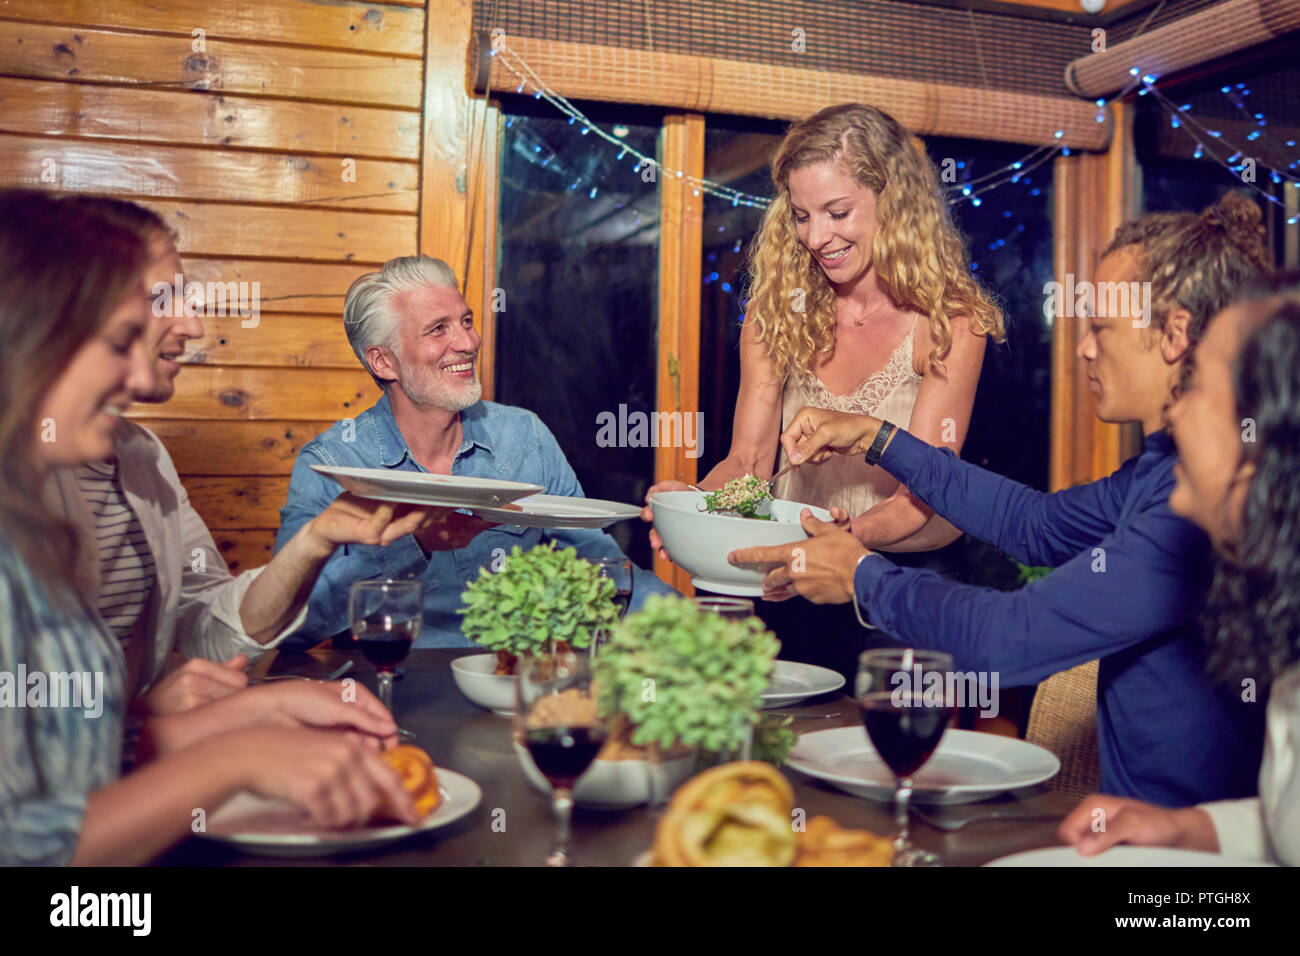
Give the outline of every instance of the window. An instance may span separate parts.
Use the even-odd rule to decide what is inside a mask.
[[[508,102],[501,150],[498,285],[505,291],[506,309],[497,315],[496,401],[532,409],[552,430],[589,497],[636,503],[642,501],[654,475],[653,447],[600,447],[597,443],[597,415],[653,411],[655,399],[659,214],[658,187],[634,171],[633,158],[581,131],[544,103],[530,113],[530,98],[519,105]],[[654,156],[660,122],[643,113],[630,125],[631,109],[605,110],[584,104],[588,117],[646,155]],[[609,529],[629,556],[644,568],[652,561],[644,525],[638,522],[620,522]]]

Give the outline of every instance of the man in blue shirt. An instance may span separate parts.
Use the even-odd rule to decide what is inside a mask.
[[[1212,208],[1204,213],[1149,216],[1121,228],[1097,267],[1097,283],[1146,281],[1157,310],[1088,308],[1089,331],[1078,346],[1103,422],[1141,422],[1146,436],[1142,453],[1105,479],[1048,495],[991,473],[871,417],[804,408],[781,437],[792,462],[873,451],[877,463],[948,521],[1028,564],[1057,570],[1016,592],[959,585],[927,571],[901,568],[863,548],[849,533],[804,515],[811,539],[794,545],[733,551],[732,562],[772,568],[764,585],[776,599],[796,592],[818,603],[853,602],[869,621],[914,646],[950,652],[959,671],[998,672],[1002,686],[1026,685],[1098,657],[1098,733],[1102,790],[1171,807],[1254,794],[1262,739],[1263,703],[1241,700],[1241,690],[1215,685],[1205,672],[1205,650],[1197,619],[1211,571],[1211,546],[1202,532],[1167,507],[1177,454],[1164,426],[1164,410],[1184,380],[1185,363],[1210,318],[1257,276],[1266,262],[1252,231]]]
[[[311,465],[366,467],[519,481],[542,485],[549,494],[582,497],[583,490],[553,435],[535,414],[525,409],[484,401],[474,368],[480,343],[470,308],[458,290],[455,274],[445,263],[422,255],[395,259],[352,283],[345,304],[345,328],[355,353],[385,394],[374,406],[353,419],[341,421],[302,447],[296,460],[276,542],[277,550],[339,494],[336,482],[311,470]],[[303,649],[349,629],[348,602],[351,583],[364,579],[417,577],[426,586],[423,631],[415,647],[473,647],[460,631],[464,585],[519,546],[525,551],[548,538],[588,559],[624,556],[613,538],[599,530],[557,530],[493,524],[455,510],[439,509],[437,520],[385,547],[351,545],[338,550],[326,565],[311,594],[307,619],[301,631],[281,644],[282,649]],[[631,608],[638,608],[649,593],[676,593],[651,573],[635,567]]]

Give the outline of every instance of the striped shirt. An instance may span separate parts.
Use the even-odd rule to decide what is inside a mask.
[[[100,570],[100,587],[97,609],[106,624],[125,650],[130,648],[156,585],[155,562],[139,519],[126,498],[122,488],[117,462],[89,463],[78,470],[78,484],[96,522],[96,541]]]

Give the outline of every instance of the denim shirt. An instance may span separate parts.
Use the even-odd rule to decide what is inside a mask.
[[[423,631],[415,647],[474,647],[461,633],[462,590],[483,569],[518,545],[525,551],[548,539],[560,548],[573,546],[581,558],[625,557],[613,538],[601,530],[560,530],[501,525],[480,533],[463,549],[425,553],[414,537],[409,535],[385,547],[345,544],[329,559],[312,592],[307,618],[301,630],[284,641],[281,650],[301,650],[349,629],[348,604],[350,586],[357,580],[419,577],[425,588]],[[543,486],[547,494],[583,497],[581,485],[551,432],[532,411],[482,400],[460,413],[463,436],[451,468],[452,475],[527,482]],[[411,454],[386,396],[354,420],[342,420],[303,446],[295,463],[274,549],[278,552],[303,525],[325,509],[342,490],[335,481],[310,469],[311,464],[426,472]],[[635,566],[631,610],[639,607],[650,593],[676,593],[652,573]]]
[[[1212,551],[1205,533],[1169,509],[1176,450],[1167,432],[1157,431],[1146,437],[1142,454],[1106,478],[1048,495],[979,468],[900,430],[878,462],[939,515],[1026,564],[1056,568],[1051,574],[1010,593],[957,584],[924,570],[897,567],[880,555],[866,555],[855,573],[856,601],[872,622],[905,642],[951,653],[959,671],[999,672],[1001,686],[1024,686],[1099,657],[1097,725],[1102,791],[1174,807],[1255,794],[1263,741],[1264,701],[1245,702],[1237,689],[1215,683],[1206,671],[1206,648],[1198,620],[1212,570]]]

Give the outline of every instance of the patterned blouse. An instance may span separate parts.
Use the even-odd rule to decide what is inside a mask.
[[[56,604],[0,536],[0,865],[59,865],[69,863],[77,847],[88,794],[117,780],[120,770],[124,708],[124,662],[120,644],[107,633],[94,614],[75,602],[68,608]]]

